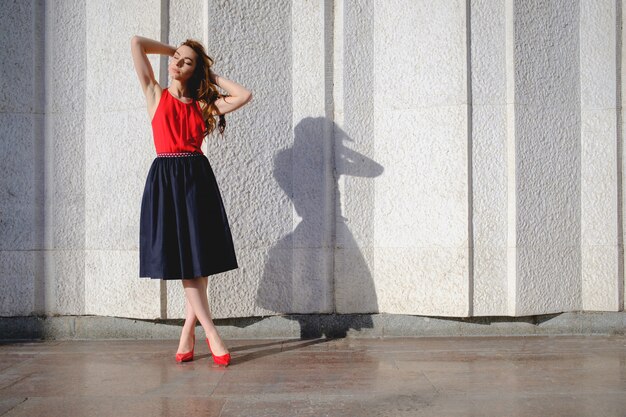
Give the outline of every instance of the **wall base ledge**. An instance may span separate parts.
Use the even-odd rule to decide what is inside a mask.
[[[503,336],[562,335],[626,335],[626,312],[567,312],[556,314],[516,317],[505,316],[460,318],[420,316],[393,314],[296,314],[258,317],[213,319],[221,336],[226,339],[351,337],[358,338],[403,337]],[[182,319],[164,320],[160,319],[150,320],[102,316],[22,316],[18,317],[0,317],[0,340],[37,340],[144,339],[178,339],[183,323]]]

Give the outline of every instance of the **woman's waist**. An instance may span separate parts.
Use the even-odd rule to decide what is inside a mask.
[[[157,154],[168,153],[198,153],[202,154],[201,146],[202,142],[193,139],[187,140],[160,140],[156,137],[154,141],[155,149]]]
[[[200,152],[157,152],[156,156],[160,158],[165,157],[181,157],[200,156],[204,156],[204,153]]]

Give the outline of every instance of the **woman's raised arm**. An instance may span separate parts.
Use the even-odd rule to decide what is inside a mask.
[[[218,75],[211,71],[211,81],[227,92],[230,96],[226,97],[220,98],[215,101],[215,105],[218,111],[218,115],[229,113],[241,107],[247,103],[252,99],[252,92],[241,85],[224,77]]]
[[[131,50],[134,66],[136,71],[144,93],[147,97],[154,96],[154,89],[157,84],[151,64],[147,57],[147,54],[157,54],[173,56],[177,48],[158,41],[136,35],[131,38]]]

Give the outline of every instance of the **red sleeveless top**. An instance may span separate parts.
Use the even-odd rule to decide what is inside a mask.
[[[202,114],[199,102],[195,100],[189,103],[185,103],[175,98],[170,94],[168,89],[164,88],[151,123],[152,127],[154,142],[157,154],[166,153],[191,152],[202,153],[201,146],[206,126],[202,118]]]

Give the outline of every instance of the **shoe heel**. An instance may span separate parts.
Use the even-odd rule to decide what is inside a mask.
[[[223,355],[219,356],[214,355],[211,349],[210,344],[208,338],[206,338],[206,341],[212,356],[215,364],[220,365],[228,366],[230,364],[231,358],[230,353],[227,353]]]
[[[195,335],[193,338],[193,343],[192,350],[188,352],[182,353],[176,353],[175,358],[176,362],[180,363],[182,362],[186,362],[193,361],[194,357],[195,343]]]
[[[194,357],[194,350],[192,349],[191,351],[183,353],[177,353],[175,357],[177,363],[193,361]]]

